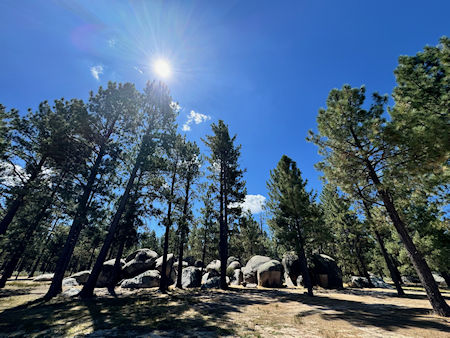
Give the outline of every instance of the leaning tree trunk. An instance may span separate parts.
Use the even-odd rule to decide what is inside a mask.
[[[41,171],[44,164],[46,160],[46,156],[43,156],[37,165],[33,170],[28,180],[25,184],[25,186],[20,189],[16,197],[9,207],[4,217],[0,222],[0,235],[5,234],[8,227],[13,220],[19,209],[24,203],[24,199],[29,192],[30,186],[37,177]]]
[[[429,267],[424,258],[415,245],[407,230],[406,226],[400,216],[396,208],[391,194],[389,190],[383,186],[372,164],[369,159],[365,159],[365,163],[369,176],[377,190],[378,194],[383,202],[384,206],[406,249],[409,257],[420,279],[435,313],[441,316],[450,317],[450,308],[440,292]],[[352,135],[359,149],[364,150],[352,128],[351,131]]]
[[[83,226],[84,225],[87,212],[87,203],[91,194],[92,194],[95,181],[103,158],[105,154],[106,141],[100,149],[94,164],[91,170],[87,183],[84,187],[82,196],[79,200],[76,212],[67,238],[64,246],[56,264],[56,267],[53,279],[49,289],[47,293],[44,297],[45,301],[51,299],[62,291],[62,281],[68,265],[72,256],[76,244]]]
[[[110,225],[109,230],[91,273],[86,283],[83,287],[79,294],[80,298],[91,298],[93,295],[94,289],[103,266],[103,264],[107,255],[114,238],[121,217],[125,209],[125,207],[139,169],[141,162],[140,153],[136,160],[136,162],[132,171],[125,190],[120,200],[119,206]]]
[[[375,232],[379,245],[387,266],[391,276],[391,278],[397,290],[398,295],[401,296],[405,295],[405,294],[401,286],[400,280],[399,280],[395,270],[394,266],[388,253],[385,247],[383,239],[380,233],[376,230],[373,232]]]
[[[182,283],[183,255],[185,240],[187,229],[187,217],[189,201],[190,183],[190,178],[188,177],[186,178],[185,195],[185,199],[183,207],[183,213],[180,231],[179,255],[178,270],[176,286],[178,288],[182,288]]]
[[[116,296],[115,290],[115,286],[116,286],[120,279],[121,265],[121,257],[122,257],[126,239],[125,237],[121,238],[116,256],[112,274],[111,279],[108,286],[107,287],[108,291],[111,295]]]
[[[361,271],[366,279],[368,283],[368,287],[370,288],[374,288],[374,286],[371,280],[370,276],[368,272],[367,266],[365,260],[361,251],[361,247],[360,245],[359,238],[358,237],[355,247],[356,255],[361,267]]]

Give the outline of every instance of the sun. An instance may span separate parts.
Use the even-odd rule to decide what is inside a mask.
[[[163,59],[158,59],[153,62],[152,68],[155,73],[155,74],[162,78],[166,79],[170,77],[172,72],[171,67],[168,61]]]

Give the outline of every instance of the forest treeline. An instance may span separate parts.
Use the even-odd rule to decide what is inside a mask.
[[[257,254],[279,259],[286,251],[295,251],[300,259],[304,284],[311,296],[313,291],[308,271],[311,255],[323,252],[335,259],[347,280],[353,275],[364,276],[371,285],[370,273],[392,279],[399,295],[403,295],[402,276],[419,278],[436,313],[449,317],[450,310],[439,290],[432,273],[439,273],[450,284],[450,229],[445,213],[448,200],[448,182],[450,82],[450,40],[444,36],[437,46],[428,46],[414,56],[401,56],[394,72],[397,84],[392,94],[393,105],[388,106],[389,96],[373,93],[367,100],[365,87],[355,88],[348,85],[330,91],[324,108],[319,110],[316,133],[311,131],[307,139],[317,145],[323,160],[316,166],[323,174],[323,187],[319,196],[308,187],[295,160],[283,155],[266,182],[269,196],[263,217],[257,219],[241,207],[246,195],[244,169],[239,166],[241,147],[224,122],[213,123],[211,133],[202,140],[208,152],[202,155],[198,145],[177,132],[177,106],[164,83],[150,81],[141,92],[131,83],[111,83],[91,93],[86,101],[80,99],[43,101],[37,109],[22,113],[0,105],[0,187],[1,191],[0,240],[1,288],[15,274],[26,272],[30,278],[38,273],[51,272],[55,275],[45,298],[50,299],[62,291],[62,278],[77,271],[92,270],[79,296],[91,297],[104,262],[114,258],[118,270],[121,258],[139,248],[150,248],[163,257],[162,271],[166,271],[168,253],[177,256],[179,280],[186,256],[201,261],[203,266],[218,257],[221,261],[221,288],[227,288],[227,258],[232,255],[244,261]],[[160,289],[166,292],[169,282],[165,273],[161,275]],[[148,224],[159,224],[165,233],[160,237]]]

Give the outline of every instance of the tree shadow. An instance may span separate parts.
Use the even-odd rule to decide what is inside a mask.
[[[426,308],[405,306],[389,304],[373,304],[361,301],[349,300],[344,300],[328,297],[327,293],[321,294],[316,294],[313,298],[303,294],[288,292],[281,290],[266,290],[254,289],[241,291],[253,295],[261,293],[268,294],[281,302],[286,301],[296,301],[313,307],[313,309],[298,313],[296,317],[305,317],[319,313],[321,318],[327,320],[343,320],[348,322],[355,326],[362,326],[366,327],[371,326],[380,328],[390,331],[394,331],[401,328],[418,328],[438,330],[449,333],[450,327],[445,319],[436,317],[426,317],[432,311]],[[422,297],[415,298],[420,295],[410,295],[412,299],[422,299]],[[394,295],[386,293],[385,298]],[[374,296],[370,294],[364,294],[367,296]]]
[[[44,303],[41,299],[3,311],[0,315],[0,333],[8,335],[76,336],[92,332],[93,335],[110,336],[133,336],[159,332],[173,336],[211,336],[235,334],[236,324],[230,315],[234,313],[242,313],[247,306],[273,304],[281,302],[296,302],[310,306],[307,310],[297,313],[294,319],[305,318],[316,314],[325,320],[344,320],[357,327],[377,327],[391,332],[401,328],[421,328],[448,332],[449,327],[444,320],[427,316],[429,309],[388,304],[375,304],[362,301],[337,299],[323,291],[312,297],[285,289],[257,289],[231,288],[227,291],[190,289],[170,291],[167,295],[163,295],[152,289],[141,290],[131,293],[118,293],[118,297],[104,296],[86,300],[60,297]]]

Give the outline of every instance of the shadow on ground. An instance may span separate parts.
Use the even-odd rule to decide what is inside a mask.
[[[429,309],[406,307],[389,304],[371,304],[358,301],[336,299],[324,292],[312,297],[297,293],[283,290],[257,289],[239,289],[235,288],[226,292],[193,290],[185,291],[173,291],[166,295],[162,295],[153,290],[142,290],[136,293],[121,295],[117,298],[109,297],[100,297],[89,300],[58,298],[46,303],[40,300],[3,311],[0,315],[0,333],[7,335],[27,335],[32,333],[45,336],[76,335],[91,333],[107,336],[113,335],[118,336],[122,335],[133,336],[161,331],[173,336],[186,334],[191,335],[208,335],[214,336],[236,334],[236,324],[229,319],[229,314],[242,312],[245,307],[251,305],[264,305],[279,302],[297,302],[311,306],[309,310],[298,313],[295,318],[300,325],[303,318],[317,314],[325,320],[344,320],[358,327],[376,327],[391,331],[401,328],[421,328],[448,332],[449,326],[438,318],[428,317]]]

